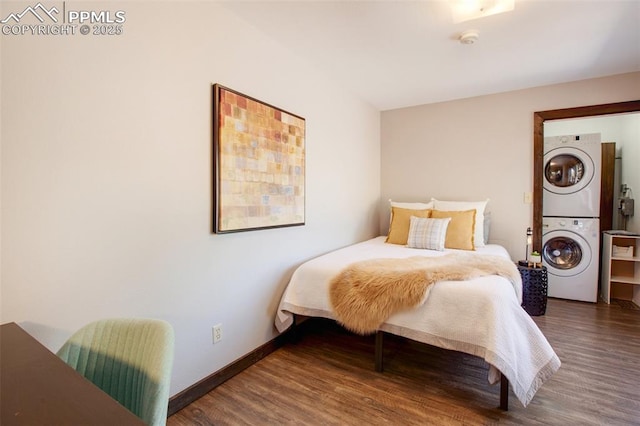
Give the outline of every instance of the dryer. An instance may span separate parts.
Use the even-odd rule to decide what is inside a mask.
[[[601,165],[601,138],[599,133],[587,134],[544,137],[543,204],[543,216],[570,217],[600,217]]]
[[[599,270],[599,219],[543,217],[542,256],[542,261],[548,272],[548,296],[567,299],[590,302],[597,302],[597,297]]]

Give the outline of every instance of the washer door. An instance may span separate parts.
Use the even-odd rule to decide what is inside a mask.
[[[549,151],[544,157],[544,179],[543,188],[551,192],[562,195],[574,193],[579,191],[584,188],[590,183],[594,176],[595,166],[593,161],[590,156],[580,149],[572,147],[561,147]]]
[[[580,235],[570,231],[560,230],[547,232],[544,237],[542,259],[550,274],[566,277],[580,274],[590,265],[592,255],[591,249],[586,240]]]

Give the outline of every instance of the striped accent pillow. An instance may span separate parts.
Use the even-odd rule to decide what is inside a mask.
[[[443,251],[445,247],[446,232],[451,218],[441,218],[437,219],[425,218],[421,218],[414,216],[410,216],[410,224],[407,242],[407,247],[413,248]]]

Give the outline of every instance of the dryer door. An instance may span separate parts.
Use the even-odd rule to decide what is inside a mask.
[[[588,154],[578,148],[570,147],[560,147],[547,152],[544,157],[544,178],[543,185],[544,189],[557,194],[564,195],[574,193],[584,188],[590,183],[594,176],[595,168],[594,162]]]
[[[545,234],[543,238],[543,252],[542,254],[543,262],[547,268],[549,273],[558,276],[568,277],[577,275],[583,272],[590,264],[592,255],[591,249],[586,240],[580,235],[570,231],[560,230],[555,230]]]

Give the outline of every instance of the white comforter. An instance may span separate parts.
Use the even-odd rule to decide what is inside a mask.
[[[489,383],[497,383],[500,371],[507,377],[517,398],[526,406],[539,388],[560,366],[559,359],[538,327],[521,306],[522,292],[521,285],[513,285],[505,278],[497,276],[488,276],[466,281],[440,281],[433,286],[424,304],[414,309],[394,314],[381,326],[380,330],[439,347],[463,352],[481,357],[490,364]],[[275,322],[277,329],[282,332],[292,325],[294,314],[335,319],[329,300],[329,283],[332,277],[348,265],[356,261],[378,258],[400,258],[420,255],[429,256],[440,256],[452,250],[442,252],[427,250],[411,249],[403,246],[385,243],[383,236],[337,250],[304,263],[294,273],[281,299]],[[487,245],[476,250],[478,255],[489,254],[510,257],[502,246]]]

